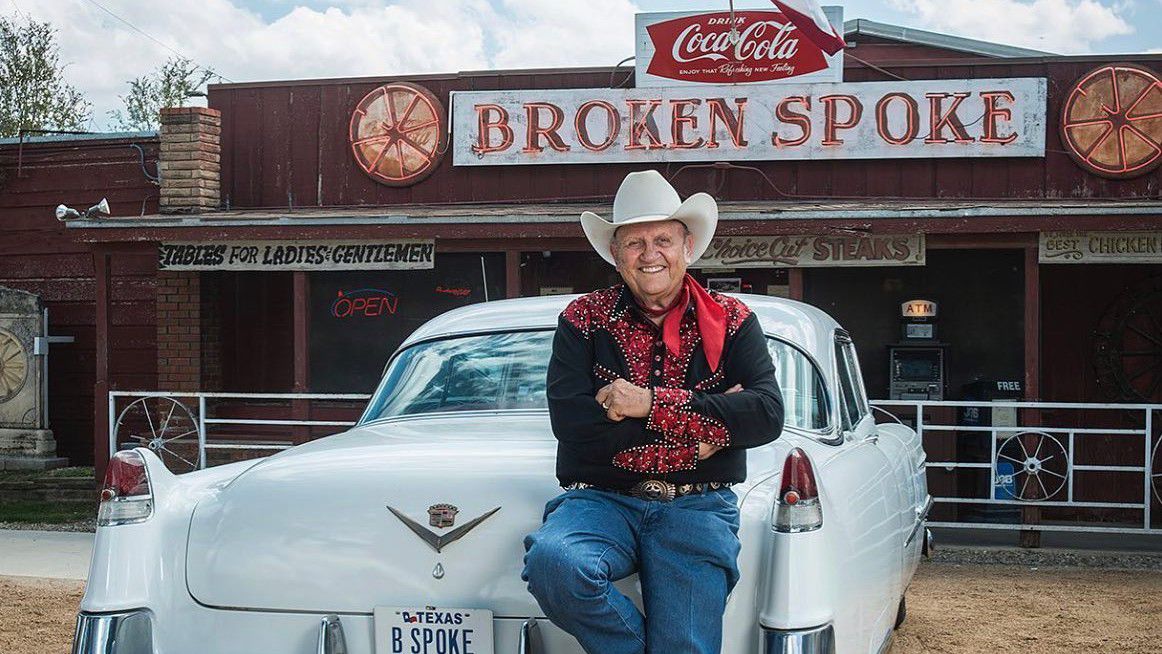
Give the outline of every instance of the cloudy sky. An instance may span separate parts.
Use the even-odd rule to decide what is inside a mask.
[[[636,12],[727,8],[727,0],[173,0],[0,0],[0,14],[45,20],[57,27],[69,81],[82,90],[94,105],[93,130],[108,128],[107,111],[120,107],[127,80],[151,71],[176,51],[234,81],[377,75],[546,66],[611,65],[633,53],[633,16]],[[852,0],[842,3],[846,19],[861,18],[1061,53],[1162,51],[1162,0]],[[736,0],[736,7],[767,7],[765,0]]]

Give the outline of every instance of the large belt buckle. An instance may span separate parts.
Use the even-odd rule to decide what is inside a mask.
[[[638,483],[632,488],[632,492],[641,499],[649,501],[655,501],[668,502],[674,500],[676,495],[676,485],[662,480],[646,480]]]

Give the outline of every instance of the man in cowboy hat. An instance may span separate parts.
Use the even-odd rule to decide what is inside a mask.
[[[663,176],[653,170],[628,174],[617,193],[611,222],[587,211],[580,217],[585,232],[596,251],[617,269],[624,283],[574,299],[559,318],[546,385],[552,426],[558,440],[557,477],[566,491],[547,503],[543,527],[526,538],[525,580],[548,618],[578,639],[590,654],[716,654],[720,649],[724,601],[737,579],[739,510],[730,485],[744,480],[747,448],[769,443],[780,435],[784,410],[772,361],[758,320],[740,300],[705,291],[685,270],[709,246],[717,221],[717,203],[703,192],[682,201]],[[638,571],[645,614],[612,583]]]

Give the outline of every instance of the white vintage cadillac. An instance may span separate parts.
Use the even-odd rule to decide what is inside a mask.
[[[116,452],[106,478],[88,584],[81,604],[73,650],[74,654],[309,654],[579,654],[578,643],[546,620],[522,580],[523,536],[539,528],[544,504],[561,491],[554,476],[555,445],[546,410],[545,380],[553,329],[569,297],[502,300],[453,310],[421,326],[394,354],[368,407],[355,428],[271,456],[174,476],[148,448]],[[729,598],[724,618],[724,654],[883,652],[905,612],[904,595],[930,538],[924,522],[931,502],[925,482],[923,451],[915,433],[901,424],[873,424],[850,337],[833,319],[812,306],[772,297],[742,296],[761,319],[786,402],[786,427],[780,439],[749,452],[747,482],[735,487],[741,512],[741,579]],[[635,576],[617,586],[640,602]]]

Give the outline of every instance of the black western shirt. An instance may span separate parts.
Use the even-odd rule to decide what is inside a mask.
[[[578,482],[624,490],[645,479],[660,479],[680,484],[699,482],[741,482],[746,474],[746,449],[768,443],[780,435],[785,414],[773,363],[757,318],[742,301],[716,293],[710,294],[727,312],[726,340],[718,371],[709,370],[691,301],[680,325],[680,348],[677,357],[670,353],[662,340],[661,328],[651,323],[623,284],[577,297],[560,316],[547,375],[547,395],[553,431],[558,440],[557,475],[562,486]],[[653,391],[649,416],[612,421],[595,398],[596,391],[619,377]],[[698,442],[712,443],[724,448],[704,461],[697,458]],[[724,393],[737,383],[742,386],[741,392]]]

